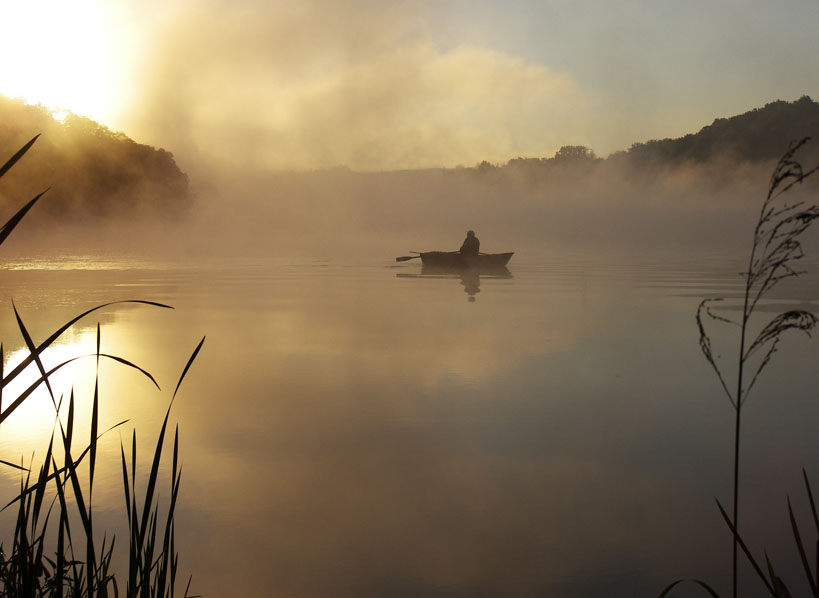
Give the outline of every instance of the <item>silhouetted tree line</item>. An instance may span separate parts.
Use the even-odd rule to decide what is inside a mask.
[[[178,168],[171,152],[137,143],[122,133],[116,133],[87,118],[67,113],[62,121],[55,119],[50,109],[0,95],[0,155],[11,155],[35,134],[41,135],[33,152],[4,178],[0,208],[11,209],[21,198],[42,190],[42,186],[50,186],[47,202],[41,202],[40,211],[63,218],[144,214],[179,216],[187,209],[191,201],[187,176]]]
[[[515,169],[543,168],[547,169],[553,167],[578,166],[585,167],[595,163],[601,160],[592,149],[586,147],[581,145],[570,145],[561,147],[552,158],[514,158],[507,163],[507,167]]]
[[[808,136],[819,138],[819,104],[806,95],[793,103],[779,100],[737,116],[718,119],[698,132],[674,139],[651,140],[643,143],[635,143],[627,150],[617,152],[604,159],[599,158],[592,149],[582,146],[563,146],[550,158],[514,158],[504,166],[494,167],[485,161],[475,168],[478,173],[507,170],[521,171],[546,176],[551,170],[571,168],[586,169],[591,166],[606,163],[626,164],[637,168],[680,165],[686,163],[701,163],[720,157],[749,162],[776,161],[793,141]]]
[[[806,95],[793,103],[779,100],[740,115],[729,118],[717,118],[711,125],[704,127],[697,133],[674,139],[655,140],[633,144],[626,154],[631,161],[642,162],[660,161],[665,162],[705,162],[717,156],[726,156],[750,162],[776,160],[788,147],[791,142],[807,136],[816,137],[819,133],[819,104]]]

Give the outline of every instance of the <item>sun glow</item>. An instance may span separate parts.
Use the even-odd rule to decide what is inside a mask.
[[[67,2],[56,0],[28,0],[24,2],[0,2],[0,94],[20,98],[30,103],[75,112],[108,125],[119,109],[118,104],[122,90],[118,80],[124,76],[118,66],[121,43],[117,38],[116,16],[108,5],[100,1]]]

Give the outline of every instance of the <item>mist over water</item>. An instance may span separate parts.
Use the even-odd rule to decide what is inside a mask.
[[[200,211],[194,217],[201,228],[193,242],[203,253],[308,256],[332,259],[345,256],[369,261],[403,255],[408,251],[457,250],[467,229],[475,229],[485,252],[517,251],[520,255],[587,249],[624,253],[659,252],[664,254],[740,250],[747,241],[768,178],[766,166],[731,165],[729,182],[720,167],[682,167],[658,174],[626,172],[607,165],[588,169],[579,164],[541,181],[509,169],[481,171],[474,169],[360,173],[341,170],[311,173],[245,174],[222,181],[217,189],[204,193]],[[183,233],[180,246],[187,240]]]
[[[195,147],[179,142],[173,154],[137,143],[81,117],[70,116],[60,124],[48,110],[5,99],[3,106],[20,121],[15,139],[7,140],[7,154],[30,137],[30,130],[44,128],[44,136],[4,181],[1,199],[9,210],[50,183],[54,186],[27,219],[26,228],[6,248],[19,254],[47,251],[143,254],[157,256],[308,256],[326,259],[348,256],[364,259],[435,249],[456,249],[466,229],[477,230],[486,252],[599,248],[620,253],[740,250],[736,242],[747,238],[768,183],[769,172],[792,138],[812,134],[819,123],[819,105],[805,95],[794,103],[779,101],[737,117],[719,120],[686,138],[640,143],[602,159],[584,146],[564,146],[551,158],[519,157],[495,165],[485,161],[474,167],[360,171],[346,168],[286,170],[259,151],[258,144],[229,144],[231,160],[219,155],[225,149],[215,131],[195,129],[204,136]],[[810,180],[790,193],[795,201],[812,193],[817,184]],[[810,143],[799,156],[807,165],[819,155]],[[183,121],[170,129],[182,133],[192,125]]]
[[[743,252],[767,184],[769,165],[741,163],[686,165],[653,172],[635,172],[627,166],[605,163],[589,166],[581,164],[560,169],[544,177],[506,167],[362,173],[341,169],[311,172],[194,172],[191,192],[194,202],[187,216],[159,217],[147,215],[97,219],[80,217],[58,222],[32,218],[32,227],[7,243],[6,251],[18,255],[47,253],[52,246],[62,252],[180,256],[353,258],[370,262],[418,251],[458,249],[466,229],[475,229],[486,252],[516,251],[522,254],[590,248],[623,253]],[[810,193],[812,181],[796,191]]]

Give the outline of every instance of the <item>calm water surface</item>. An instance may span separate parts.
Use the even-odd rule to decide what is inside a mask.
[[[101,323],[102,351],[123,356],[153,373],[162,391],[134,371],[112,363],[102,364],[102,427],[130,420],[103,438],[104,463],[93,488],[98,517],[115,530],[123,518],[118,448],[136,428],[144,465],[180,372],[202,335],[208,339],[170,412],[180,431],[184,481],[177,523],[180,571],[193,573],[192,591],[209,596],[353,597],[410,596],[652,596],[679,577],[699,577],[726,591],[731,538],[716,510],[714,496],[729,505],[733,412],[700,352],[694,314],[701,297],[738,295],[740,263],[718,257],[656,259],[573,254],[513,257],[507,276],[427,275],[417,262],[291,260],[287,261],[181,262],[70,258],[4,263],[0,275],[5,314],[0,319],[7,366],[21,357],[22,343],[11,305],[12,298],[36,342],[88,307],[111,300],[147,299],[173,305],[174,310],[122,304],[94,313],[65,335],[48,360],[94,352],[97,322]],[[801,467],[819,480],[817,343],[804,336],[791,336],[749,400],[744,423],[743,522],[750,545],[782,562],[783,571],[797,578],[787,519],[786,494],[802,509]],[[43,451],[55,414],[49,398],[42,394],[13,415],[0,430],[1,457],[15,461]],[[79,421],[86,425],[93,386],[93,359],[56,381],[61,393],[76,388]],[[819,283],[810,278],[791,282],[765,309],[817,308]],[[13,496],[18,476],[5,470],[2,497]],[[733,355],[730,333],[715,337]],[[6,531],[14,523],[8,514],[0,523]]]

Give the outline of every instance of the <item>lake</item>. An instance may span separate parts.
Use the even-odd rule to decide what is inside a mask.
[[[137,430],[141,475],[147,474],[153,444],[180,374],[201,337],[207,337],[171,408],[170,422],[179,427],[183,483],[176,521],[181,588],[192,574],[191,592],[207,596],[356,597],[522,596],[609,597],[654,596],[676,578],[699,578],[728,594],[731,538],[713,499],[730,508],[734,412],[700,350],[695,314],[701,298],[741,294],[742,255],[631,255],[578,251],[514,256],[506,273],[473,277],[424,272],[417,260],[397,263],[392,259],[167,260],[77,256],[2,262],[0,280],[5,308],[0,321],[7,370],[25,354],[11,299],[36,343],[87,308],[109,301],[144,299],[172,305],[175,310],[121,303],[93,313],[72,328],[44,358],[48,363],[95,351],[98,322],[103,352],[125,357],[154,375],[161,391],[136,370],[105,360],[100,368],[101,430],[127,419],[128,423],[103,435],[94,490],[96,526],[122,534],[123,506],[119,443],[130,447],[132,430]],[[786,337],[743,410],[742,531],[753,551],[767,551],[797,592],[804,590],[788,522],[786,496],[802,516],[807,514],[801,467],[819,482],[818,342],[795,332]],[[26,463],[44,452],[55,418],[48,392],[40,392],[0,427],[0,458]],[[819,264],[810,263],[810,276],[786,282],[763,308],[763,319],[785,309],[819,309]],[[78,433],[87,439],[95,360],[86,358],[54,380],[55,393],[76,393]],[[4,468],[0,498],[13,498],[20,475]],[[735,354],[735,331],[714,336],[725,356]],[[763,595],[758,581],[745,570],[742,595]],[[15,518],[8,511],[1,520],[6,540]],[[694,586],[682,588],[678,596],[705,594]],[[160,486],[162,502],[168,499],[167,470]]]

